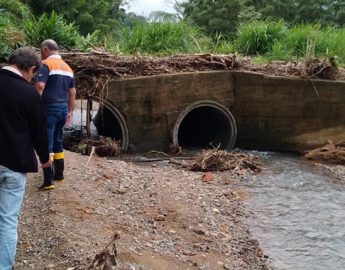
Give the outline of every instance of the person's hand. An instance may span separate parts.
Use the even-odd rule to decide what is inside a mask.
[[[66,123],[65,121],[65,126],[68,127],[71,125],[72,114],[70,111],[68,114],[67,112]]]
[[[47,168],[51,166],[52,166],[52,160],[50,159],[49,158],[48,162],[44,163],[41,163],[41,167],[43,168]]]

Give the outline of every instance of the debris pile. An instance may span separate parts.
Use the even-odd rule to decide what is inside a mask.
[[[121,142],[112,140],[112,138],[100,136],[96,138],[83,138],[79,137],[79,139],[73,138],[66,136],[66,139],[64,139],[64,145],[67,150],[85,155],[90,155],[91,151],[92,151],[92,147],[95,147],[95,153],[100,157],[112,157],[116,156],[121,153]]]
[[[98,94],[106,92],[108,82],[113,79],[123,79],[132,77],[149,76],[173,73],[218,70],[234,70],[251,71],[276,76],[291,76],[312,79],[345,79],[345,71],[339,73],[333,58],[321,61],[317,59],[313,59],[302,62],[293,61],[289,62],[279,61],[274,61],[268,64],[262,65],[253,64],[249,58],[244,58],[240,59],[236,54],[222,55],[203,54],[189,55],[178,55],[165,57],[141,56],[121,56],[95,52],[93,53],[63,53],[63,56],[66,61],[73,69],[77,76],[79,94],[89,95]]]
[[[240,169],[250,171],[254,173],[259,173],[262,169],[259,163],[258,158],[250,154],[238,153],[225,151],[225,150],[212,149],[210,150],[204,150],[199,154],[195,158],[190,165],[189,169],[193,171],[204,171],[202,172],[211,171],[217,171],[236,170]]]
[[[298,77],[304,79],[318,79],[333,80],[337,79],[344,80],[345,78],[345,74],[344,70],[338,68],[335,63],[334,58],[327,58],[323,60],[315,59],[309,59],[303,62],[292,61],[288,62],[282,61],[273,61],[269,64],[259,65],[252,64],[249,60],[242,63],[242,70],[246,70],[270,75],[275,76],[290,76]]]
[[[333,57],[329,58],[327,58],[322,61],[318,59],[309,59],[306,61],[305,68],[305,74],[311,78],[317,78],[324,79],[335,80],[338,72],[338,70],[337,66]]]
[[[309,160],[317,161],[325,163],[332,164],[345,165],[345,142],[338,143],[334,143],[330,141],[325,145],[319,148],[306,152],[303,157]]]
[[[240,67],[240,63],[237,59],[236,55],[213,55],[209,54],[197,55],[179,55],[167,57],[135,56],[119,56],[107,54],[90,54],[76,53],[72,54],[68,53],[63,55],[67,63],[72,67],[76,74],[79,94],[84,95],[94,95],[95,93],[106,96],[107,85],[111,79],[122,79],[131,77],[150,76],[170,73],[202,71],[213,70],[225,70],[236,69]]]

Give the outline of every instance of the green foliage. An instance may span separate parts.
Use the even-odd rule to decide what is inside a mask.
[[[315,43],[315,47],[314,51],[315,55],[319,56],[332,55],[341,55],[345,45],[340,43],[345,41],[345,33],[344,29],[338,28],[333,28],[329,27],[323,28],[319,25],[312,25],[308,24],[306,25],[297,25],[293,27],[289,30],[289,35],[285,42],[287,47],[292,51],[292,54],[298,57],[304,57],[307,52],[307,45],[309,41]]]
[[[345,28],[322,27],[318,25],[307,24],[295,25],[289,28],[284,22],[265,21],[251,22],[243,25],[239,28],[238,37],[234,40],[233,44],[239,53],[252,55],[261,54],[258,61],[262,61],[263,57],[267,60],[283,60],[287,61],[296,58],[303,58],[313,56],[320,58],[327,57],[332,57],[336,56],[338,63],[345,64]]]
[[[0,0],[0,61],[6,61],[7,57],[17,45],[24,43],[25,37],[24,33],[20,29],[20,25],[22,21],[30,16],[30,12],[28,8],[20,2],[16,0]]]
[[[41,15],[38,19],[34,18],[25,22],[24,29],[27,36],[27,40],[30,44],[35,46],[40,47],[41,42],[46,39],[54,39],[59,45],[67,48],[71,48],[77,45],[81,38],[79,34],[78,29],[73,23],[66,23],[61,16],[58,15],[53,11],[50,16],[46,14]]]
[[[117,21],[122,21],[126,15],[123,6],[126,2],[125,0],[101,0],[97,1],[75,0],[22,0],[30,6],[35,16],[40,16],[45,13],[50,13],[54,11],[64,18],[68,22],[72,23],[73,22],[79,27],[79,31],[83,34],[86,35],[95,31],[95,30],[99,30],[104,34],[109,32],[115,25]]]
[[[235,31],[239,21],[239,16],[242,6],[241,1],[237,0],[216,0],[212,1],[198,0],[190,0],[180,4],[183,9],[183,14],[186,20],[204,29],[209,34],[213,36],[221,34],[229,39]]]
[[[318,24],[323,27],[328,26],[345,26],[345,0],[302,0],[298,1],[294,0],[217,0],[210,1],[200,0],[188,0],[180,2],[179,6],[185,19],[190,22],[206,30],[207,33],[214,36],[218,33],[222,34],[228,38],[232,38],[232,34],[237,30],[237,26],[241,23],[245,23],[251,20],[266,19],[270,18],[276,20],[283,20],[288,23],[295,24]]]
[[[290,48],[288,48],[284,42],[280,40],[276,40],[273,45],[271,50],[268,54],[268,58],[271,60],[278,60],[287,61],[291,60],[294,56]]]
[[[167,54],[183,52],[183,53],[202,52],[210,43],[211,40],[202,35],[199,29],[183,22],[136,22],[130,27],[122,27],[117,38],[120,50],[127,53],[136,53]]]
[[[221,35],[217,35],[213,40],[214,44],[212,48],[210,48],[210,51],[214,52],[212,53],[225,54],[229,54],[235,52],[235,49],[234,44],[233,44],[226,39],[226,38]]]
[[[284,21],[295,24],[319,24],[323,26],[333,25],[334,26],[341,26],[345,25],[345,2],[342,0],[302,0],[298,1],[292,0],[245,0],[245,6],[253,6],[256,12],[260,13],[262,19],[273,18],[277,20],[283,19]]]
[[[331,45],[330,47],[330,51],[334,51],[334,55],[337,57],[337,61],[342,64],[345,64],[345,28],[338,28],[340,29],[335,29],[332,36],[327,40],[329,41]]]
[[[264,21],[252,21],[241,25],[238,30],[237,37],[234,42],[235,47],[237,51],[243,54],[250,55],[260,54],[264,54],[272,50],[273,45],[277,40],[281,40],[285,38],[287,34],[287,28],[284,22],[280,21],[277,22],[269,20]]]
[[[98,45],[100,43],[101,39],[101,32],[98,30],[97,30],[92,33],[90,35],[90,33],[85,36],[81,36],[80,40],[79,40],[77,48],[83,51],[87,51],[90,47],[94,47]]]
[[[23,21],[31,16],[31,13],[29,9],[26,5],[22,3],[18,0],[0,0],[0,23],[6,23],[10,24],[14,26],[20,26]]]
[[[13,45],[9,38],[10,37],[9,32],[9,28],[5,25],[0,23],[0,61],[5,61],[8,55],[11,53]]]

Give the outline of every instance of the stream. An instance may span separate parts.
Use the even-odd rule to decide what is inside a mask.
[[[253,219],[249,219],[249,227],[254,237],[258,239],[265,255],[269,256],[269,260],[274,269],[283,269],[304,270],[311,269],[330,270],[345,269],[345,187],[336,184],[320,169],[300,160],[295,156],[273,153],[255,153],[261,157],[264,167],[263,172],[255,177],[254,180],[246,183],[246,191],[249,195],[249,199],[244,203],[253,214]]]

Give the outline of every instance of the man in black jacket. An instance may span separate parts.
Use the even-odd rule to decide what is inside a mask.
[[[35,150],[39,158],[43,168],[51,166],[48,148],[47,128],[39,94],[35,90],[29,83],[33,76],[34,71],[39,67],[41,61],[36,52],[30,48],[19,48],[9,57],[9,65],[0,69],[0,270],[11,270],[14,263],[16,250],[18,219],[24,194],[26,179],[26,172],[38,172],[38,167]]]

